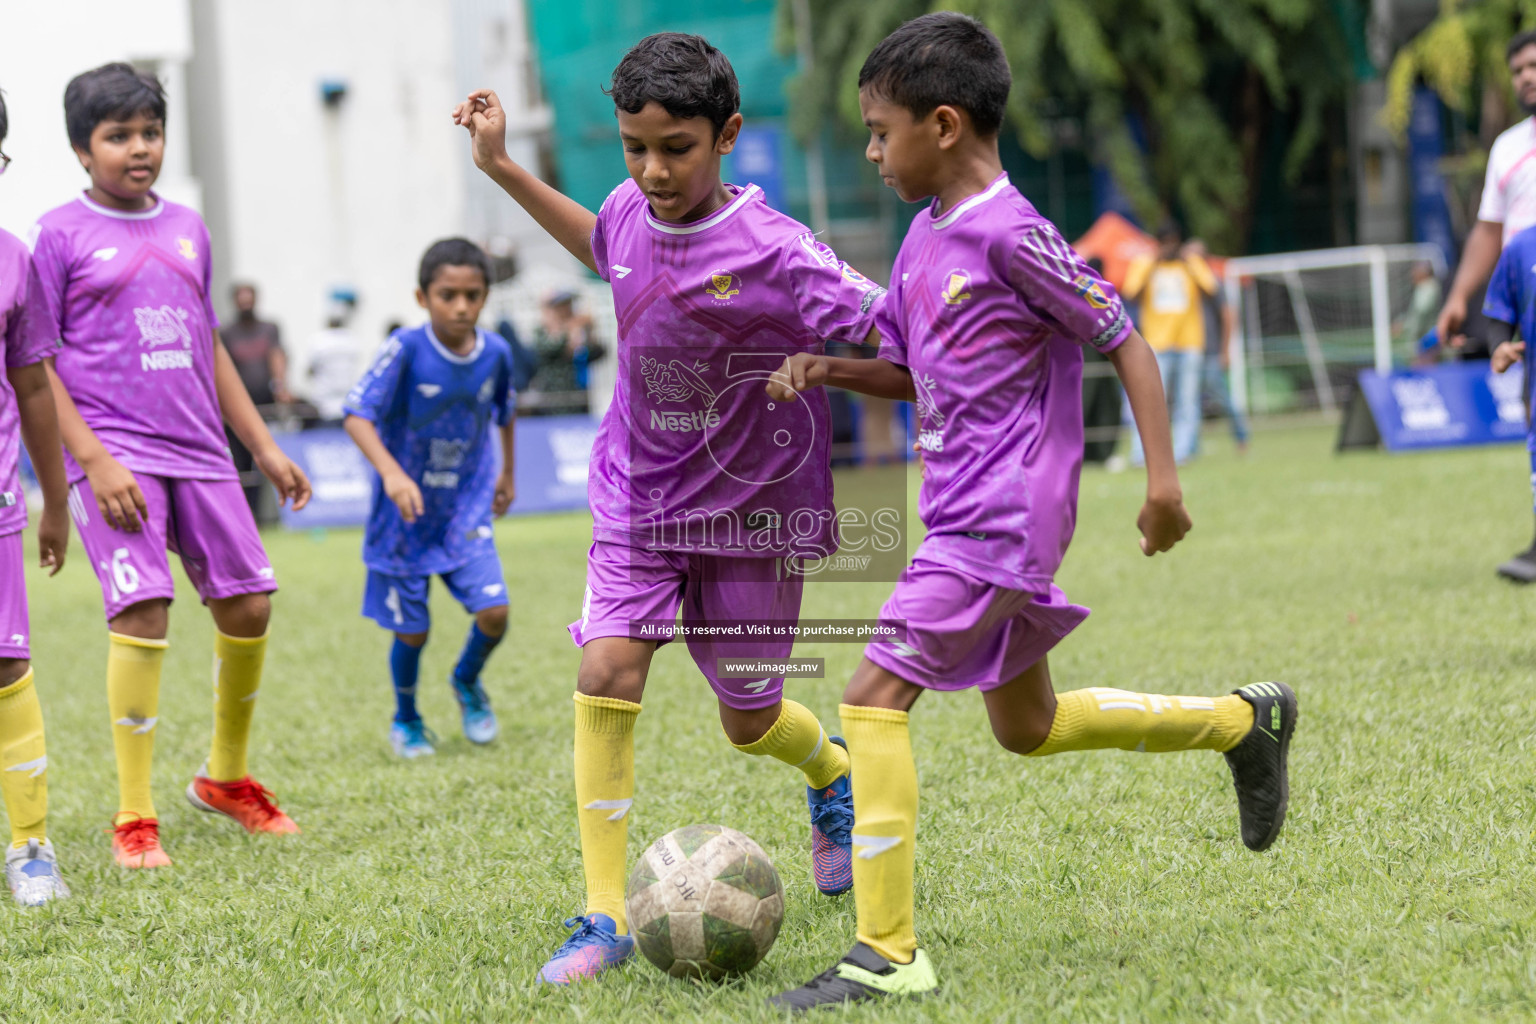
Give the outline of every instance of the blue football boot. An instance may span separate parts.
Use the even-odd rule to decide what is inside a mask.
[[[436,754],[434,744],[437,738],[421,719],[417,719],[407,722],[392,721],[389,739],[395,753],[402,758],[409,759]]]
[[[589,915],[566,920],[563,926],[575,929],[538,973],[538,981],[545,983],[563,985],[596,975],[606,969],[619,965],[635,953],[635,941],[633,936],[616,934],[616,923],[609,915],[594,913]]]
[[[853,886],[852,861],[852,829],[854,825],[854,810],[850,775],[846,774],[832,781],[830,786],[820,789],[808,787],[807,792],[813,847],[813,874],[818,889],[825,895],[836,895],[846,891]],[[829,741],[847,749],[841,736],[832,736]]]
[[[499,725],[479,678],[466,685],[457,675],[451,675],[451,682],[454,694],[461,708],[463,733],[473,744],[482,745],[492,742],[499,734]]]

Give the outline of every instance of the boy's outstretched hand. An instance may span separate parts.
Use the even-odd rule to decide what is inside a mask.
[[[824,357],[807,353],[796,353],[787,357],[779,369],[772,374],[766,388],[769,398],[781,401],[796,401],[798,392],[825,385],[828,377],[828,366]]]
[[[1169,550],[1192,529],[1192,521],[1180,498],[1166,499],[1156,499],[1149,496],[1137,519],[1137,526],[1142,535],[1139,543],[1144,554],[1149,557]]]
[[[466,100],[455,107],[452,113],[454,123],[466,127],[471,137],[473,159],[477,167],[484,171],[506,156],[505,139],[507,122],[505,111],[494,91],[481,89],[471,92]]]
[[[1522,342],[1502,342],[1495,349],[1491,358],[1491,368],[1493,372],[1502,374],[1513,365],[1521,360],[1526,345]]]

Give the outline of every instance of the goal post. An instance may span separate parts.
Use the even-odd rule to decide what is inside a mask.
[[[1370,366],[1385,374],[1393,367],[1393,322],[1406,311],[1413,291],[1412,270],[1417,263],[1428,263],[1443,282],[1447,268],[1439,247],[1426,243],[1358,246],[1227,259],[1223,273],[1224,296],[1234,316],[1231,368],[1233,402],[1241,412],[1262,414],[1301,409],[1337,410],[1347,382],[1359,368]]]

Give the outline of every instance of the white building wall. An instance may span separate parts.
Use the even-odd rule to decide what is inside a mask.
[[[365,350],[373,350],[390,321],[416,322],[415,269],[422,252],[434,239],[464,232],[463,143],[448,116],[456,93],[451,42],[451,0],[195,0],[207,8],[216,50],[195,57],[215,63],[221,102],[194,126],[221,136],[219,215],[228,260],[220,281],[249,280],[259,285],[263,313],[279,322],[299,364],[307,340],[324,325],[328,295],[334,288],[350,288],[359,298],[352,325]],[[346,96],[331,106],[322,100],[321,83],[329,80],[345,84]],[[228,307],[227,293],[216,297],[221,310]]]
[[[466,134],[449,120],[450,108],[477,84],[496,89],[510,111],[509,151],[535,169],[550,115],[539,91],[522,0],[137,0],[128,19],[117,0],[0,0],[0,78],[12,124],[5,149],[16,161],[0,182],[0,226],[23,237],[42,212],[68,200],[89,183],[68,145],[62,110],[63,89],[73,75],[111,60],[128,60],[157,72],[168,91],[167,157],[157,191],[202,211],[214,238],[216,310],[230,315],[229,282],[248,279],[260,287],[262,314],[278,322],[298,366],[308,341],[323,327],[331,290],[345,287],[359,296],[353,326],[364,356],[379,344],[389,321],[420,322],[414,298],[416,264],[431,241],[454,234],[514,249],[525,272],[515,318],[526,327],[532,290],[583,279],[580,267],[472,165]],[[322,101],[321,82],[344,82],[347,96],[332,107]]]
[[[23,238],[42,213],[72,198],[89,183],[69,144],[63,116],[63,94],[68,81],[81,72],[111,61],[127,60],[155,71],[166,84],[168,95],[167,157],[158,188],[167,198],[200,208],[200,185],[189,175],[188,118],[185,67],[192,54],[190,0],[136,0],[133,18],[122,18],[122,5],[114,0],[69,0],[63,3],[34,0],[0,0],[0,89],[4,90],[10,126],[4,149],[15,161],[0,181],[0,227]]]

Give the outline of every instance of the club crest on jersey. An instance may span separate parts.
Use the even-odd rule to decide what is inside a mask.
[[[182,256],[189,260],[197,259],[197,251],[193,241],[189,238],[182,236],[177,239],[178,250]]]
[[[946,274],[941,293],[944,302],[948,305],[957,305],[971,298],[971,276],[968,271],[961,269],[953,269]]]
[[[1098,282],[1087,274],[1078,274],[1073,281],[1073,287],[1076,294],[1095,309],[1108,309],[1110,301]]]
[[[715,270],[709,275],[705,284],[705,290],[716,302],[727,302],[740,291],[740,280],[736,275],[727,270]]]

